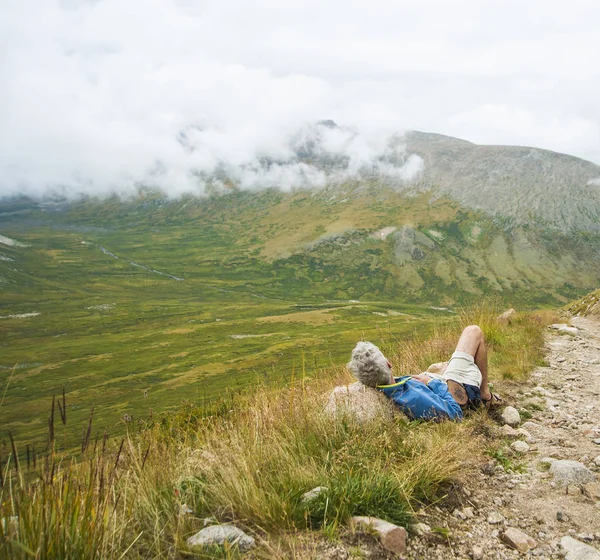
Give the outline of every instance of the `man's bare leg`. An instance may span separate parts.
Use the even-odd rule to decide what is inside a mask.
[[[488,386],[488,371],[487,350],[485,344],[484,334],[481,328],[476,325],[470,325],[464,329],[456,347],[456,351],[465,352],[474,357],[474,361],[481,372],[482,376],[482,381],[480,389],[482,400],[487,401],[491,399],[491,393]]]

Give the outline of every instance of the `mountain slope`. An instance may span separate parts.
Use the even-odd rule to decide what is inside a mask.
[[[72,416],[82,422],[91,404],[105,398],[106,406],[95,412],[102,425],[117,424],[123,415],[175,407],[183,396],[208,400],[222,394],[223,386],[237,389],[270,375],[271,368],[293,372],[302,363],[342,363],[350,346],[360,337],[378,340],[383,329],[400,337],[423,327],[431,315],[448,317],[461,306],[492,296],[504,304],[525,307],[561,305],[600,286],[600,231],[564,230],[539,222],[519,225],[502,216],[476,210],[423,181],[437,168],[453,170],[461,152],[473,150],[468,143],[428,136],[428,143],[457,146],[445,163],[427,164],[425,148],[420,153],[425,162],[419,184],[371,169],[317,188],[242,190],[230,184],[217,195],[174,199],[147,189],[130,199],[16,200],[0,203],[0,336],[3,353],[0,381],[10,378],[11,407],[4,406],[0,423],[8,418],[36,418],[37,424],[23,423],[19,431],[33,435],[46,429],[39,411],[45,411],[48,397],[61,392],[64,385],[77,398]],[[398,147],[398,165],[405,166],[412,154]],[[318,150],[305,149],[304,153],[316,166]],[[329,164],[332,171],[344,163],[333,158]],[[428,147],[431,152],[443,154],[445,149]]]
[[[585,296],[579,300],[567,306],[565,310],[576,316],[600,316],[600,289]]]
[[[272,190],[255,192],[239,191],[203,199],[167,200],[157,193],[148,193],[135,200],[84,200],[57,211],[40,210],[35,204],[26,211],[3,220],[15,238],[51,228],[53,238],[60,231],[76,234],[78,239],[107,249],[120,259],[107,258],[117,266],[136,266],[136,274],[155,275],[161,273],[184,279],[179,290],[198,280],[236,283],[237,289],[276,298],[377,299],[449,305],[492,294],[524,304],[564,302],[588,291],[600,283],[599,234],[578,232],[562,233],[551,228],[504,226],[485,213],[472,211],[452,199],[429,191],[413,197],[377,182],[365,181],[288,193]],[[20,263],[0,262],[0,276],[16,287],[26,281],[19,275]],[[28,282],[40,282],[56,269],[42,268],[32,259]],[[66,275],[69,262],[60,265]]]
[[[565,231],[574,230],[598,231],[600,227],[600,166],[572,156],[535,148],[508,146],[483,146],[441,135],[410,131],[407,135],[407,150],[420,156],[424,161],[424,170],[419,182],[420,188],[437,190],[452,197],[471,208],[481,210],[495,217],[505,220],[507,224],[524,226],[533,224]]]
[[[287,165],[310,166],[329,179],[323,187],[309,188],[243,190],[225,167],[210,196],[173,199],[144,188],[133,198],[28,201],[23,199],[0,204],[0,235],[20,237],[43,231],[79,233],[78,239],[105,248],[119,267],[137,267],[136,274],[165,275],[184,280],[183,285],[203,279],[219,280],[260,296],[281,298],[376,299],[449,305],[491,294],[526,305],[566,302],[600,284],[600,202],[600,167],[577,158],[534,148],[477,145],[447,136],[418,132],[391,138],[380,155],[357,168],[345,149],[332,150],[332,138],[351,144],[354,133],[327,120],[308,128],[290,141],[291,160],[260,160],[263,171],[276,168],[278,173]],[[39,269],[40,259],[9,261],[9,251],[0,253],[0,277],[6,289],[52,281],[56,265]],[[66,258],[57,272],[62,282],[70,264]],[[422,167],[417,168],[409,162],[422,161]]]

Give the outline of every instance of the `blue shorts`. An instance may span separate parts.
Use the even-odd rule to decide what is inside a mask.
[[[466,384],[462,384],[462,385],[466,392],[468,399],[467,403],[464,406],[464,408],[471,409],[477,409],[482,403],[480,388],[478,386]]]

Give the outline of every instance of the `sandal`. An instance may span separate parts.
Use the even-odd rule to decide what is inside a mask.
[[[503,405],[504,403],[503,399],[498,395],[492,392],[489,399],[480,399],[484,405],[488,410],[497,408]]]

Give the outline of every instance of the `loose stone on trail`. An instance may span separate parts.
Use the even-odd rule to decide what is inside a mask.
[[[351,524],[358,530],[370,530],[375,532],[378,536],[383,547],[390,551],[400,555],[406,553],[406,531],[404,528],[374,517],[359,516],[351,517]]]
[[[594,501],[600,501],[600,482],[590,482],[592,483],[584,484],[582,487],[583,494],[588,498]]]
[[[508,437],[513,438],[517,438],[518,436],[517,430],[514,429],[514,428],[507,424],[506,424],[502,426],[501,431],[502,435]]]
[[[518,453],[525,453],[529,451],[529,446],[525,441],[517,440],[511,444],[511,449],[514,451]]]
[[[534,442],[535,440],[531,434],[525,429],[524,428],[520,428],[516,430],[516,433],[517,437],[522,437],[526,442],[530,444]]]
[[[491,511],[487,518],[487,522],[490,524],[499,524],[503,523],[505,519],[503,515],[496,511]]]
[[[520,415],[517,409],[511,406],[507,406],[502,413],[501,417],[504,423],[514,428],[520,424],[521,420]]]
[[[413,533],[418,536],[423,536],[431,532],[431,528],[428,524],[424,523],[416,523],[412,525],[411,524],[410,531]]]
[[[473,546],[471,554],[472,560],[483,560],[484,556],[484,552],[483,547],[479,546],[480,545],[477,545]]]
[[[512,527],[510,527],[501,535],[501,539],[504,543],[520,552],[524,553],[537,547],[537,544],[535,540],[520,530]]]
[[[565,560],[600,560],[600,552],[592,546],[583,543],[569,536],[566,536],[561,539],[561,546],[565,553]]]
[[[596,477],[592,471],[591,471],[580,462],[569,460],[554,460],[550,467],[550,472],[553,476],[555,481],[561,486],[568,486],[574,484],[585,484],[596,481]]]
[[[551,329],[556,330],[560,333],[568,334],[572,335],[576,335],[579,333],[579,329],[575,327],[570,327],[566,324],[564,323],[560,323],[562,324],[553,324],[548,327]]]

